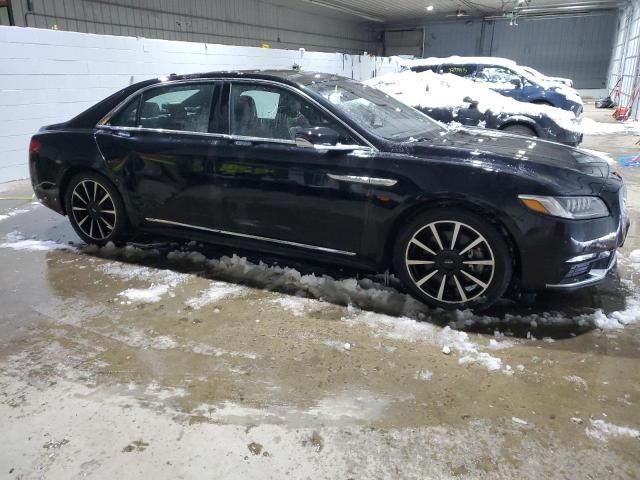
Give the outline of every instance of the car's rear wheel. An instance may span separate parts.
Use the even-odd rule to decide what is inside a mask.
[[[103,176],[90,172],[81,172],[73,177],[69,182],[65,192],[65,206],[67,215],[73,228],[83,241],[91,244],[104,245],[109,242],[117,243],[125,240],[128,223],[123,203],[118,192],[111,182]]]
[[[502,129],[502,131],[507,133],[516,135],[533,137],[537,137],[536,132],[528,126],[515,124],[513,125],[509,125]]]
[[[417,216],[402,229],[398,236],[394,247],[393,258],[394,271],[413,295],[428,305],[447,309],[486,308],[502,296],[508,286],[511,279],[513,261],[505,238],[492,224],[473,214],[461,209],[449,208],[437,211],[431,211]]]

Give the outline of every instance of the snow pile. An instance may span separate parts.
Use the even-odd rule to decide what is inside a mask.
[[[408,105],[424,109],[433,108],[451,109],[454,113],[454,118],[459,109],[470,105],[463,100],[467,96],[478,102],[478,110],[483,113],[489,110],[495,114],[503,113],[508,114],[524,114],[536,117],[546,115],[555,121],[560,126],[568,130],[581,132],[580,122],[572,112],[546,105],[540,105],[518,101],[495,92],[482,83],[475,82],[452,74],[438,74],[428,71],[418,73],[410,71],[405,71],[400,73],[391,74],[373,78],[364,82],[369,85],[379,89]]]
[[[459,354],[458,363],[462,365],[467,364],[478,364],[492,371],[501,369],[502,365],[501,359],[481,350],[480,346],[469,339],[469,335],[465,332],[454,330],[449,327],[441,328],[425,322],[421,322],[405,317],[398,318],[371,312],[363,312],[352,316],[343,318],[343,320],[353,324],[365,324],[371,327],[380,335],[392,339],[397,339],[410,342],[424,342],[454,351]]]
[[[606,442],[609,437],[620,438],[629,438],[640,439],[640,431],[636,429],[622,426],[618,426],[604,421],[605,420],[594,420],[590,420],[591,428],[587,427],[585,431],[586,435],[595,440],[599,441]]]
[[[586,381],[581,377],[576,375],[566,375],[568,376],[563,376],[563,379],[578,386],[579,387],[584,390],[588,390],[588,385]]]
[[[306,308],[312,300],[306,298],[283,295],[271,300],[271,302],[279,305],[279,306],[293,314],[295,316],[302,316]]]
[[[419,380],[428,381],[432,379],[433,375],[432,371],[426,370],[421,370],[423,371],[418,371],[416,374],[416,379]]]
[[[139,289],[131,288],[119,293],[119,295],[133,302],[154,303],[158,303],[169,290],[169,285],[157,285],[144,289]]]
[[[207,259],[201,253],[174,251],[167,256],[168,260],[179,263],[187,261],[195,263],[204,267],[217,278],[236,283],[246,283],[258,288],[264,288],[298,296],[305,296],[344,306],[351,304],[384,312],[416,316],[427,309],[423,304],[391,287],[386,287],[369,279],[357,279],[351,278],[338,280],[326,275],[319,276],[314,274],[303,275],[298,270],[287,267],[271,266],[261,262],[256,264],[236,255],[222,257],[218,259]],[[274,300],[282,306],[293,311],[302,311],[309,300],[293,297],[282,300]]]
[[[130,302],[149,303],[156,303],[160,301],[165,294],[173,295],[173,290],[180,284],[185,282],[190,278],[189,275],[174,272],[170,270],[165,270],[122,263],[110,262],[97,266],[96,269],[108,275],[129,281],[135,280],[151,282],[150,286],[143,288],[129,288],[117,294]]]

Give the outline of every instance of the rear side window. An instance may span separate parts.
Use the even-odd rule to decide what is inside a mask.
[[[462,77],[472,77],[476,69],[476,65],[442,65],[442,73],[448,73],[456,75]]]
[[[110,120],[107,124],[108,125],[124,127],[137,127],[137,116],[138,108],[140,101],[140,97],[138,96],[129,104],[123,109],[114,116]]]
[[[209,83],[165,87],[145,92],[142,99],[139,118],[139,126],[145,128],[198,132],[208,133],[211,110],[211,106],[213,94],[213,84]]]
[[[213,83],[199,83],[187,85],[176,85],[151,89],[143,94],[142,98],[138,97],[117,114],[113,118],[108,124],[112,126],[133,127],[205,133],[209,131],[214,85]]]

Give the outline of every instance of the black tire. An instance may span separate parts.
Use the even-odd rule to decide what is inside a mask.
[[[465,210],[456,208],[445,208],[419,214],[402,228],[395,241],[392,260],[395,273],[414,297],[431,306],[446,309],[480,309],[487,308],[502,296],[509,285],[512,276],[513,260],[508,244],[502,234],[490,223],[478,216]],[[433,234],[431,225],[435,226],[437,237]]]
[[[525,125],[516,124],[512,124],[507,126],[502,129],[503,132],[516,135],[532,137],[537,137],[536,132],[531,128]]]
[[[69,182],[64,193],[64,202],[67,215],[74,230],[85,243],[103,246],[109,242],[118,244],[124,242],[128,236],[129,224],[121,197],[114,185],[105,177],[94,172],[86,171],[74,175]]]

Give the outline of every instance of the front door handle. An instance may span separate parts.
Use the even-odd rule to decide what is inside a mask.
[[[239,146],[252,146],[253,144],[253,142],[245,140],[234,140],[233,143],[234,145]]]
[[[384,178],[364,176],[348,175],[344,175],[328,173],[327,176],[332,179],[337,181],[364,184],[389,187],[394,186],[398,181],[394,179]]]

